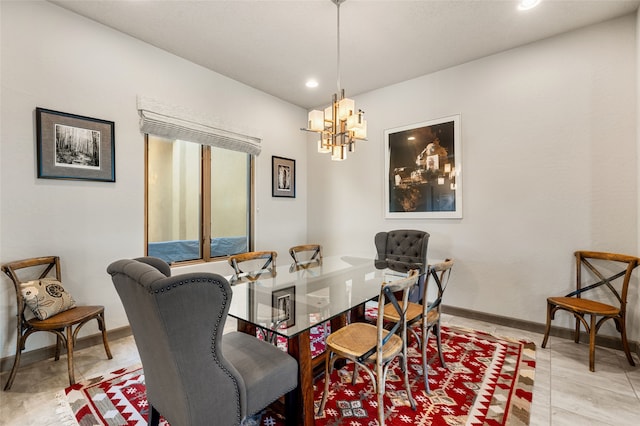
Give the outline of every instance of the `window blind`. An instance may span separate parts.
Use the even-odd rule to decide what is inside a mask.
[[[259,155],[261,151],[261,138],[224,129],[218,124],[213,122],[205,117],[199,116],[181,107],[167,105],[155,100],[146,97],[138,96],[137,106],[140,117],[140,131],[167,139],[188,141],[236,151],[244,152],[253,155]]]

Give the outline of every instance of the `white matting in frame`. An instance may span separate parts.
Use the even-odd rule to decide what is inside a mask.
[[[385,130],[385,172],[384,177],[385,199],[385,217],[393,219],[430,218],[462,218],[462,182],[461,178],[462,164],[460,114]]]

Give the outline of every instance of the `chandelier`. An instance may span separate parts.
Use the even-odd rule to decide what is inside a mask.
[[[355,101],[345,97],[345,92],[340,86],[340,5],[347,0],[331,0],[337,7],[337,92],[333,96],[331,105],[323,110],[311,110],[308,115],[308,127],[300,130],[318,133],[321,137],[318,141],[318,153],[331,153],[332,160],[341,161],[347,159],[347,152],[355,152],[355,140],[366,140],[367,124],[362,110],[355,111]]]

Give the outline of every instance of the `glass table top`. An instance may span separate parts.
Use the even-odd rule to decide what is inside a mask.
[[[336,317],[378,296],[382,282],[397,279],[407,275],[402,272],[397,272],[387,268],[381,269],[374,259],[343,256],[323,257],[320,262],[316,261],[295,265],[282,265],[277,267],[275,271],[259,271],[231,277],[229,281],[232,287],[233,294],[229,312],[230,316],[273,331],[285,337],[292,337],[318,324]]]

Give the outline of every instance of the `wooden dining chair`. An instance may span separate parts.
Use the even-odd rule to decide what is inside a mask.
[[[88,322],[95,319],[101,332],[104,347],[108,359],[112,359],[107,337],[103,306],[77,306],[71,296],[64,288],[62,284],[60,261],[59,256],[46,256],[15,261],[3,265],[2,270],[13,282],[16,294],[17,312],[17,322],[16,351],[13,366],[4,389],[9,390],[12,385],[19,367],[22,352],[25,348],[26,339],[33,333],[42,331],[52,333],[56,336],[55,361],[59,360],[62,345],[66,346],[67,352],[68,376],[70,385],[75,384],[75,379],[73,357],[74,348],[79,330]]]
[[[421,330],[422,340],[414,331],[412,327],[408,327],[409,331],[416,339],[421,350],[425,390],[429,395],[430,391],[428,380],[428,360],[427,355],[428,341],[431,331],[435,335],[439,359],[443,367],[448,368],[445,362],[442,350],[441,337],[441,305],[444,293],[448,284],[454,262],[454,259],[446,259],[445,261],[429,266],[427,273],[428,274],[421,299],[422,303],[409,302],[406,311],[407,324],[409,326],[421,321]],[[397,311],[390,309],[391,305],[387,304],[385,311],[384,318],[387,321],[398,321],[398,316]],[[435,300],[431,302],[427,301],[428,290],[432,281],[437,287],[437,296]],[[407,340],[404,345],[409,345]]]
[[[313,261],[321,262],[322,258],[322,249],[321,245],[317,244],[306,244],[304,245],[300,245],[294,246],[289,249],[289,252],[295,263],[297,265],[304,263],[315,262]]]
[[[391,364],[398,356],[402,357],[402,369],[404,373],[404,383],[411,406],[415,411],[416,405],[412,396],[408,377],[406,335],[407,330],[406,309],[410,287],[415,285],[419,277],[418,271],[411,270],[407,277],[388,282],[382,282],[378,303],[378,318],[375,325],[364,322],[357,322],[351,323],[331,333],[326,340],[328,352],[325,361],[325,383],[323,395],[318,411],[318,415],[323,413],[329,392],[330,382],[330,375],[333,363],[338,359],[346,359],[355,363],[352,384],[356,383],[358,372],[358,367],[362,368],[371,378],[373,388],[377,395],[378,425],[384,426],[384,398],[386,377]],[[389,306],[396,311],[398,320],[391,325],[385,322],[384,315]],[[398,292],[403,292],[402,301],[398,301],[393,295]],[[373,368],[368,366],[372,364]]]
[[[258,273],[262,271],[269,271],[274,274],[276,270],[276,264],[277,252],[273,251],[254,251],[230,256],[228,259],[229,264],[234,270],[234,272],[238,277],[245,274]]]
[[[289,253],[294,262],[291,266],[290,271],[312,271],[312,268],[322,265],[322,246],[319,244],[306,244],[302,245],[297,245],[290,248]],[[319,296],[309,295],[307,296],[312,304],[316,306],[329,304],[329,299],[326,295]],[[330,332],[331,326],[330,322],[327,321],[322,323],[318,326],[322,333],[322,340],[321,344],[326,344],[325,342]]]
[[[626,334],[626,312],[628,288],[633,271],[640,263],[640,258],[628,255],[604,252],[584,251],[576,251],[574,255],[576,260],[576,289],[562,297],[547,297],[547,316],[546,327],[542,347],[546,348],[552,321],[559,310],[567,311],[575,317],[575,323],[574,342],[579,343],[581,323],[589,335],[589,371],[595,371],[595,347],[596,335],[603,323],[610,319],[614,321],[616,328],[621,336],[623,349],[630,365],[635,365],[630,352]],[[585,320],[585,316],[589,316],[589,321]],[[582,272],[588,270],[588,275]]]
[[[228,260],[229,264],[234,270],[234,277],[229,281],[233,285],[245,281],[257,281],[258,279],[272,277],[276,275],[276,264],[277,252],[273,251],[254,251],[230,256]],[[273,321],[270,317],[264,321],[268,324],[265,328],[256,329],[256,335],[262,339],[272,344],[277,345],[277,334],[271,330],[280,326],[281,321]]]

